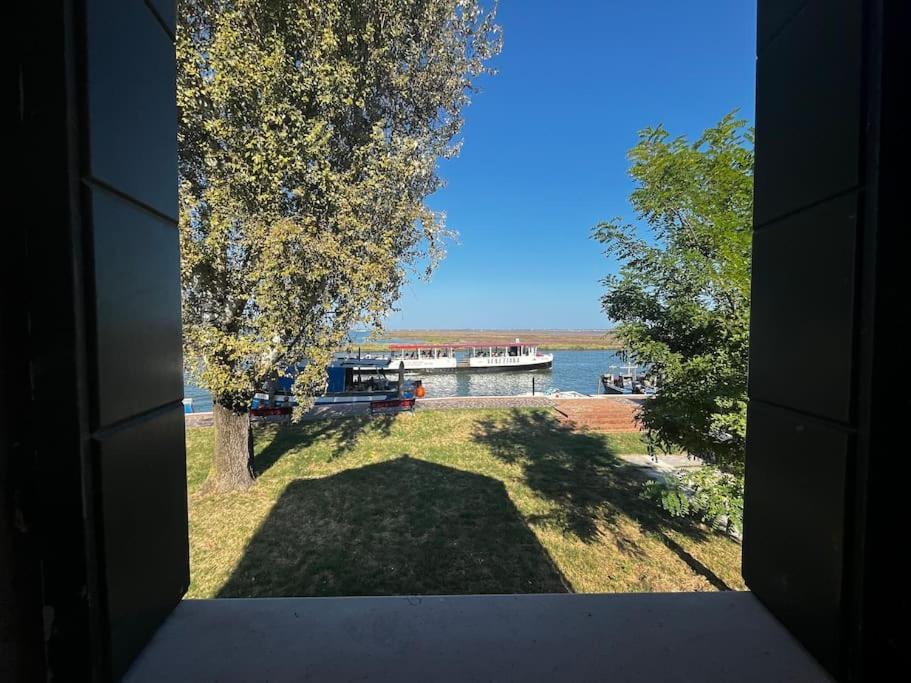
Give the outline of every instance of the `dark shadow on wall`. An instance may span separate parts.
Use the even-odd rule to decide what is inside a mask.
[[[571,588],[512,503],[501,481],[404,456],[395,460],[346,471],[326,478],[293,481],[283,493],[246,549],[243,557],[217,597],[531,593],[571,592]]]
[[[653,503],[640,497],[641,485],[647,479],[639,469],[624,462],[611,451],[604,437],[598,433],[578,430],[561,423],[551,412],[513,410],[506,419],[489,419],[479,423],[473,438],[491,449],[494,456],[508,463],[520,465],[527,485],[544,498],[556,504],[553,512],[528,520],[533,524],[551,524],[589,544],[599,540],[602,528],[610,528],[620,549],[631,555],[646,558],[635,540],[627,537],[617,523],[621,514],[636,520],[643,531],[653,534],[695,572],[701,575],[718,590],[731,590],[725,582],[669,536],[667,531],[674,531],[694,540],[705,539],[712,531],[690,519],[670,517]]]

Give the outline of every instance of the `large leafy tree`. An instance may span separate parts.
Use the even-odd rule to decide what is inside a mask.
[[[189,374],[213,394],[216,436],[214,465],[206,487],[219,491],[247,487],[253,479],[248,407],[257,386],[303,358],[309,363],[295,381],[295,393],[303,398],[323,383],[326,362],[354,324],[380,325],[410,271],[429,273],[441,255],[446,230],[442,216],[426,207],[425,198],[440,187],[436,160],[457,154],[456,135],[477,76],[489,71],[485,62],[500,49],[499,29],[477,0],[182,0],[177,40],[179,128],[180,221],[185,352]]]
[[[604,311],[618,323],[617,332],[638,360],[649,365],[658,381],[658,395],[644,404],[639,415],[653,444],[663,449],[682,449],[707,461],[709,468],[685,484],[697,494],[681,497],[679,489],[664,496],[665,502],[680,513],[695,507],[708,518],[723,517],[737,525],[741,500],[745,440],[752,213],[753,134],[747,123],[731,113],[694,141],[672,136],[662,126],[644,129],[630,152],[630,172],[636,184],[630,200],[638,220],[636,224],[616,220],[599,224],[593,234],[620,263],[619,274],[605,278]]]

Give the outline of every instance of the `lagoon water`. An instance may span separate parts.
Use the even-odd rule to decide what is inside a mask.
[[[423,379],[428,397],[446,397],[508,395],[518,395],[532,392],[533,377],[536,392],[544,392],[551,388],[566,391],[575,391],[586,394],[598,393],[600,375],[610,371],[616,372],[623,363],[616,351],[598,350],[569,350],[565,351],[554,351],[554,364],[552,370],[545,370],[491,373],[476,373],[464,372],[441,374],[414,375]],[[188,384],[185,388],[185,396],[193,399],[194,412],[211,410],[211,398],[206,391]]]
[[[430,397],[516,395],[532,392],[532,378],[537,392],[544,392],[551,388],[588,394],[598,393],[600,375],[609,371],[611,365],[618,365],[620,361],[615,352],[602,350],[585,351],[552,351],[554,358],[553,369],[547,370],[489,373],[475,373],[465,372],[427,375],[421,378]]]

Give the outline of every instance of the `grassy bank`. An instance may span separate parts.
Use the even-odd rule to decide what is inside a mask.
[[[468,344],[480,341],[487,342],[510,343],[518,337],[525,342],[537,344],[543,349],[554,350],[614,350],[622,348],[612,331],[600,330],[581,330],[577,331],[557,330],[391,330],[365,344],[359,345],[363,351],[387,351],[390,339],[436,344]]]
[[[206,597],[547,592],[612,592],[741,589],[739,545],[696,524],[669,518],[638,497],[641,474],[615,457],[616,453],[644,450],[639,435],[601,435],[567,429],[548,410],[460,410],[314,422],[287,428],[264,427],[256,432],[258,483],[248,492],[203,497],[197,493],[209,466],[213,435],[211,428],[188,429],[188,481],[190,504],[192,581],[188,597]]]

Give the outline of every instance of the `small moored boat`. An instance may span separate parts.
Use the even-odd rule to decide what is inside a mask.
[[[606,394],[640,394],[655,393],[654,386],[645,375],[641,373],[640,369],[635,363],[629,363],[625,366],[611,366],[625,371],[618,373],[606,373],[601,376],[601,384]]]

